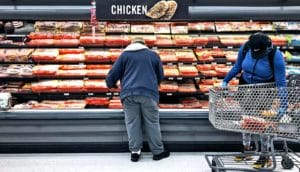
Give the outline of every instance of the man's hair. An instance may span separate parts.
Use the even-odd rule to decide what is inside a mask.
[[[131,42],[132,43],[138,43],[145,44],[145,42],[144,38],[140,37],[136,37],[132,39]]]

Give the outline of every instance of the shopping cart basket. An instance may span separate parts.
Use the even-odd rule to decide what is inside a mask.
[[[297,85],[281,88],[276,88],[275,84],[269,83],[267,84],[261,84],[234,86],[225,88],[214,88],[210,89],[209,100],[209,120],[214,127],[221,130],[244,133],[250,133],[255,135],[271,137],[271,151],[266,155],[272,157],[272,167],[258,169],[248,168],[253,162],[244,161],[243,163],[233,161],[233,157],[238,156],[245,156],[250,154],[253,156],[258,156],[262,154],[256,151],[254,152],[230,154],[209,154],[205,155],[207,161],[212,170],[212,171],[221,172],[228,170],[232,171],[273,171],[276,167],[277,160],[276,157],[280,156],[282,165],[284,169],[289,169],[299,164],[299,161],[295,162],[298,158],[291,159],[295,156],[289,156],[286,141],[293,141],[300,142],[300,89]],[[275,152],[273,141],[276,139],[280,139],[284,141],[285,152]],[[278,109],[282,104],[286,104],[286,111],[278,117]]]

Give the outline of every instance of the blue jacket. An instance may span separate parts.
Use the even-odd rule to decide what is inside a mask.
[[[158,89],[159,83],[164,79],[162,63],[159,56],[153,51],[144,45],[139,43],[135,43],[129,45],[123,52],[114,64],[111,70],[110,70],[106,79],[106,83],[109,88],[111,88],[116,85],[116,83],[119,79],[121,82],[121,91],[120,96],[121,100],[128,96],[146,96],[151,98],[157,102],[159,102],[159,93]]]
[[[269,61],[268,56],[266,56],[260,59],[256,59],[252,58],[251,53],[250,51],[247,52],[245,57],[243,57],[243,53],[242,53],[244,45],[239,49],[237,61],[225,78],[224,81],[228,83],[235,76],[242,71],[243,71],[243,78],[248,84],[263,83],[269,81],[273,76],[273,72],[276,84],[277,87],[286,87],[286,70],[284,58],[279,50],[276,50],[275,56],[273,62],[274,60],[274,64],[270,64]],[[274,65],[274,73],[272,70],[272,69],[270,65]]]

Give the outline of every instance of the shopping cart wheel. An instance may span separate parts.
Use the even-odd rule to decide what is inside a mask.
[[[282,167],[285,169],[292,169],[294,166],[294,162],[292,161],[293,160],[288,157],[284,157],[281,162]]]

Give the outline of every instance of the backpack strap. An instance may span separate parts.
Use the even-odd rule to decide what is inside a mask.
[[[250,48],[249,45],[249,41],[247,41],[244,45],[242,52],[243,58],[244,61],[246,55]]]
[[[273,77],[275,77],[274,74],[274,59],[277,49],[278,48],[274,47],[272,49],[268,54],[268,58],[270,65],[271,68],[273,73]]]

